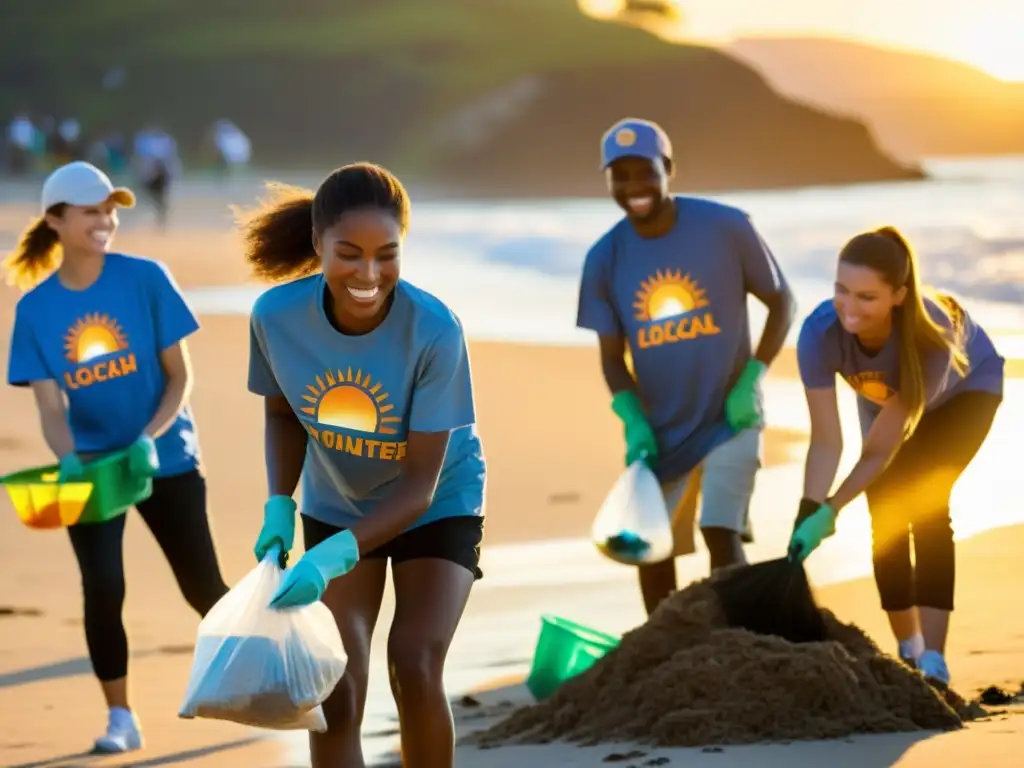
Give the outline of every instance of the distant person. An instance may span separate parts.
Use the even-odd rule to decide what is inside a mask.
[[[57,130],[57,120],[51,115],[42,115],[36,123],[37,130],[34,145],[34,152],[36,156],[36,167],[44,168],[48,174],[55,166],[55,160],[52,154],[52,150]]]
[[[61,165],[82,159],[82,133],[80,123],[75,118],[65,118],[58,124],[50,142],[49,150],[52,160]]]
[[[602,373],[612,396],[612,409],[625,425],[626,465],[644,459],[659,477],[668,509],[675,510],[676,556],[693,553],[693,504],[687,502],[688,483],[699,481],[701,501],[699,525],[708,548],[711,570],[745,562],[742,542],[749,537],[749,506],[760,461],[762,418],[760,381],[785,342],[796,304],[774,258],[743,211],[708,200],[669,194],[669,184],[674,172],[670,140],[658,125],[644,120],[626,119],[612,126],[602,138],[602,164],[612,198],[626,213],[589,251],[584,264],[579,296],[577,326],[598,333]],[[661,563],[639,566],[639,580],[648,614],[677,587],[673,557]],[[747,294],[752,294],[768,307],[768,317],[757,350],[752,355],[747,304]],[[632,359],[632,374],[626,364],[627,350]]]
[[[10,349],[8,384],[32,387],[45,440],[59,462],[61,480],[74,480],[82,475],[84,461],[127,448],[130,472],[154,477],[152,496],[136,506],[169,562],[185,598],[201,616],[228,590],[221,576],[207,517],[206,484],[201,468],[196,430],[188,403],[193,378],[185,341],[199,326],[166,268],[158,262],[109,252],[118,224],[117,206],[134,206],[135,196],[126,188],[115,188],[103,173],[84,161],[60,167],[47,178],[42,191],[42,216],[25,232],[17,249],[3,262],[8,279],[28,291],[17,303]],[[84,595],[84,627],[90,659],[109,708],[107,732],[95,741],[96,752],[117,753],[140,749],[144,739],[129,702],[127,638],[122,618],[125,590],[122,545],[125,515],[104,522],[69,526],[68,533],[79,566]]]
[[[485,464],[477,431],[470,365],[462,325],[449,308],[434,296],[400,279],[401,249],[409,221],[410,201],[401,183],[383,167],[362,163],[335,169],[314,194],[286,187],[249,218],[244,228],[247,257],[259,277],[288,281],[265,292],[255,303],[251,319],[249,390],[265,399],[268,500],[254,554],[261,560],[274,545],[287,552],[294,544],[296,502],[292,500],[301,477],[305,553],[289,573],[271,606],[283,608],[324,600],[337,621],[348,657],[346,673],[324,707],[329,730],[309,736],[313,768],[364,766],[360,737],[370,663],[370,641],[381,603],[390,558],[396,603],[388,644],[388,667],[399,713],[402,751],[406,766],[451,766],[454,747],[453,721],[443,682],[445,659],[479,569],[483,531]]]
[[[146,192],[156,211],[158,226],[162,229],[166,227],[169,211],[169,199],[171,186],[174,178],[180,174],[181,166],[176,140],[168,133],[158,126],[154,125],[140,131],[135,135],[132,156],[132,161],[137,179]]]
[[[219,119],[211,128],[209,139],[210,147],[216,158],[218,167],[227,172],[228,176],[233,176],[249,165],[252,153],[251,139],[234,123],[226,119]]]
[[[7,164],[10,172],[13,176],[23,176],[32,170],[36,128],[28,113],[23,112],[16,115],[10,122],[7,128],[6,141]]]
[[[1002,399],[1004,363],[986,334],[951,296],[937,294],[931,299],[922,291],[916,255],[898,231],[888,227],[856,236],[840,252],[833,299],[821,303],[804,322],[798,341],[799,366],[811,417],[811,440],[806,463],[804,493],[790,546],[792,555],[803,560],[834,532],[837,513],[864,491],[872,520],[874,574],[882,604],[897,641],[900,658],[943,687],[951,678],[943,655],[954,594],[955,552],[949,506],[953,486],[986,439]],[[835,388],[837,373],[856,391],[862,436],[861,459],[832,493],[843,445]],[[914,542],[914,564],[910,563],[911,534]]]
[[[129,167],[129,154],[125,135],[119,131],[114,131],[107,134],[103,140],[106,149],[110,173],[116,175],[120,175],[126,173]]]

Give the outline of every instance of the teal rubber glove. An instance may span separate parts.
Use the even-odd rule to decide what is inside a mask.
[[[797,526],[791,538],[789,548],[789,556],[790,560],[802,562],[821,544],[823,540],[835,533],[836,510],[827,502],[819,506],[817,510]]]
[[[759,389],[760,382],[767,370],[767,366],[759,360],[753,359],[746,364],[736,383],[727,396],[725,407],[726,420],[732,429],[736,432],[761,425],[763,419],[761,397]]]
[[[71,482],[81,479],[84,474],[84,468],[83,464],[78,456],[75,452],[71,452],[62,457],[59,462],[58,483]]]
[[[254,552],[257,562],[262,562],[272,547],[278,547],[280,552],[279,562],[283,568],[287,560],[287,556],[294,544],[296,503],[291,497],[282,495],[274,495],[266,502],[264,508],[264,521],[254,548]]]
[[[351,531],[344,530],[328,538],[305,553],[295,566],[288,570],[281,586],[270,602],[270,608],[281,609],[302,606],[313,603],[321,599],[330,581],[351,571],[359,561],[359,550],[357,541]]]
[[[623,423],[626,446],[626,465],[630,467],[636,460],[644,459],[650,466],[658,457],[658,447],[655,435],[648,421],[639,398],[635,392],[624,390],[614,394],[612,400],[612,410]]]
[[[128,471],[135,477],[153,477],[159,469],[159,459],[153,438],[148,435],[144,434],[129,446],[127,453]]]

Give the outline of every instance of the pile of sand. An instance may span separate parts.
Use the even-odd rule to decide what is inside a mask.
[[[840,624],[829,611],[822,611],[829,641],[796,645],[779,638],[726,627],[716,593],[707,580],[690,586],[664,601],[647,623],[623,636],[621,645],[584,673],[566,682],[549,700],[519,710],[490,729],[470,736],[470,741],[481,746],[568,741],[589,744],[628,741],[664,746],[691,746],[834,738],[852,734],[928,730],[953,730],[962,727],[962,719],[920,675],[885,654],[856,626]]]

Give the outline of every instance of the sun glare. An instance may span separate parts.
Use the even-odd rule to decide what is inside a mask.
[[[1024,81],[1024,3],[1021,5],[1021,18],[1014,23],[1006,23],[997,17],[982,18],[962,28],[957,34],[959,40],[957,57],[982,69],[994,77],[1010,82]]]

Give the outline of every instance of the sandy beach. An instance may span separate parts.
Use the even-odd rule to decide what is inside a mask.
[[[605,561],[581,543],[600,503],[622,469],[619,425],[611,412],[593,348],[474,342],[471,346],[480,427],[489,467],[483,582],[474,595],[450,656],[450,688],[454,698],[472,692],[481,707],[455,707],[461,732],[482,726],[499,702],[523,700],[522,680],[543,612],[561,613],[611,632],[622,632],[643,620],[632,571]],[[132,513],[125,542],[128,589],[126,617],[131,645],[134,700],[149,744],[144,752],[124,758],[81,757],[105,722],[102,701],[85,653],[77,572],[65,534],[32,532],[19,524],[5,496],[0,503],[0,551],[5,577],[0,587],[0,764],[11,767],[229,765],[275,768],[303,764],[300,734],[288,738],[216,722],[179,720],[176,715],[188,673],[197,620],[178,595],[169,569],[145,527]],[[216,540],[226,580],[232,584],[252,566],[251,546],[259,527],[264,496],[261,401],[246,391],[248,320],[240,316],[203,316],[201,331],[189,342],[197,378],[192,403],[199,426]],[[561,745],[486,750],[459,748],[458,766],[599,765],[611,753],[645,752],[621,764],[644,765],[662,755],[673,765],[845,766],[1018,765],[1024,745],[1024,719],[1011,711],[952,734],[868,737],[836,742],[728,748],[721,752],[656,750],[628,745],[584,749]],[[993,683],[1017,691],[1024,677],[1024,581],[1019,576],[1024,526],[982,530],[958,549],[958,601],[948,653],[956,687],[966,697]],[[183,288],[245,281],[247,271],[224,218],[176,228],[166,237],[135,226],[120,237],[119,249],[165,260]],[[755,544],[751,560],[779,555],[799,496],[799,465],[807,438],[798,418],[770,411],[762,474],[754,501]],[[0,473],[51,462],[28,391],[0,387]],[[821,603],[863,627],[886,649],[891,643],[871,580],[862,578],[818,588]],[[381,754],[394,748],[394,723],[389,724],[382,641],[376,641],[366,736]],[[787,350],[769,373],[768,399],[795,386],[795,359]],[[7,247],[29,212],[23,205],[0,206],[0,246]],[[16,293],[0,291],[0,356],[5,366]],[[862,571],[865,561],[863,532],[845,539],[842,526],[832,551],[850,548],[849,559]],[[678,563],[681,582],[704,573],[706,556],[701,552]],[[586,563],[588,576],[553,590],[574,557]],[[809,571],[815,584],[836,580],[837,573],[825,554]],[[376,636],[386,632],[389,614],[386,606]],[[1019,454],[1020,443],[997,448]],[[1022,392],[1015,388],[1007,394],[1007,405]]]

